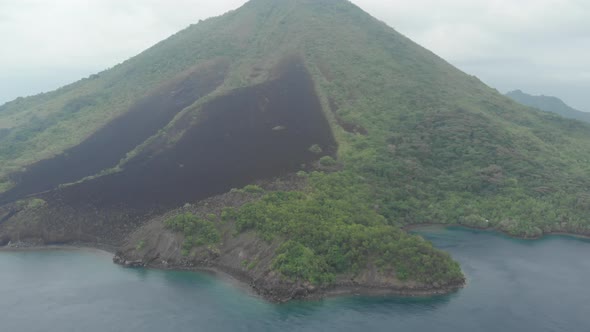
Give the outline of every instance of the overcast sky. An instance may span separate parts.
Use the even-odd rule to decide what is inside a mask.
[[[352,0],[359,6],[420,44],[431,50],[466,72],[477,76],[489,85],[503,92],[518,88],[530,93],[558,96],[577,109],[590,111],[590,0]],[[200,19],[218,15],[240,6],[244,0],[0,0],[0,104],[20,96],[51,90],[119,63]]]

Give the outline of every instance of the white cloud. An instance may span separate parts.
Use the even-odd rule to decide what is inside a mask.
[[[114,61],[123,60],[161,40],[196,20],[217,14],[227,8],[217,8],[188,1],[178,0],[166,2],[150,1],[78,0],[58,0],[54,1],[34,0],[5,1],[0,2],[0,10],[7,19],[0,21],[0,42],[4,45],[11,45],[0,54],[2,67],[23,68],[75,66],[83,67],[88,65],[104,67],[112,65]],[[226,1],[231,6],[232,1]]]
[[[535,93],[553,94],[562,97],[575,106],[590,111],[590,98],[584,90],[590,87],[590,1],[583,0],[362,0],[352,0],[358,5],[404,34],[471,74],[475,74],[488,83],[502,90],[519,88]],[[240,6],[246,0],[52,0],[0,0],[0,43],[3,49],[0,53],[0,102],[17,96],[54,88],[69,81],[109,67],[132,56],[190,24],[207,17],[218,15]],[[34,81],[27,90],[25,79]]]
[[[503,91],[520,88],[531,93],[557,95],[576,107],[590,111],[590,98],[586,92],[590,86],[590,1],[584,0],[416,0],[411,1],[401,0],[357,0],[356,2],[368,11],[420,44],[428,48],[470,74],[475,74],[489,84]]]

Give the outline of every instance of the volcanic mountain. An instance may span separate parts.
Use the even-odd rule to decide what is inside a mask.
[[[428,242],[401,229],[409,224],[444,223],[498,229],[517,236],[537,237],[550,232],[590,233],[588,214],[590,207],[590,126],[520,105],[461,71],[345,0],[251,0],[239,9],[195,24],[119,65],[52,92],[15,100],[0,107],[0,174],[2,181],[0,200],[0,245],[73,243],[117,249],[116,261],[124,265],[175,268],[209,268],[224,271],[250,283],[257,291],[274,301],[319,296],[328,292],[350,292],[418,294],[447,292],[462,286],[465,281],[459,265]]]

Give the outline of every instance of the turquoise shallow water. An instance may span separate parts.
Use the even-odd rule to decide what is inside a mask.
[[[113,264],[109,255],[92,251],[0,252],[0,331],[303,331],[590,331],[590,289],[587,282],[590,277],[590,240],[556,236],[534,241],[517,240],[493,233],[454,228],[426,228],[418,232],[452,254],[461,264],[469,280],[467,288],[451,295],[425,298],[380,298],[348,297],[312,302],[297,302],[281,305],[267,303],[235,285],[205,274],[122,268]]]

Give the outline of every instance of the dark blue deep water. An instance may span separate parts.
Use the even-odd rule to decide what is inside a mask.
[[[469,280],[466,288],[452,295],[424,298],[380,298],[346,297],[313,302],[296,302],[280,305],[267,303],[235,284],[204,274],[135,269],[124,269],[111,263],[111,256],[100,252],[55,250],[31,252],[0,252],[0,331],[85,331],[339,331],[590,331],[590,241],[571,237],[555,236],[533,241],[511,239],[495,233],[453,228],[425,228],[418,232],[440,248],[449,252],[460,262]]]

